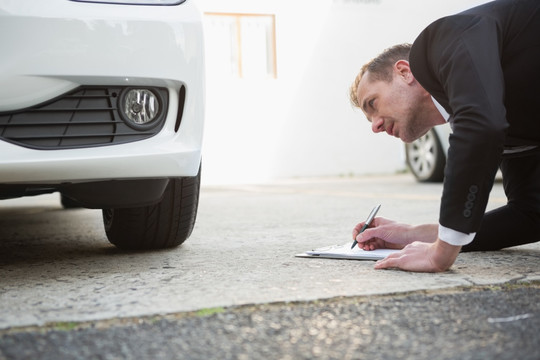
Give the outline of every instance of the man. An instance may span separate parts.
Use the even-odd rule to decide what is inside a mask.
[[[387,50],[363,67],[351,88],[351,99],[354,105],[362,109],[375,133],[384,132],[410,143],[422,136],[432,127],[449,121],[453,130],[450,140],[440,212],[439,223],[416,226],[401,224],[382,218],[375,218],[371,227],[359,235],[360,223],[352,231],[361,248],[368,250],[383,247],[403,249],[377,263],[376,268],[399,268],[404,270],[436,272],[449,270],[460,251],[495,250],[540,240],[540,0],[497,0],[439,20],[427,27],[411,45],[399,45]],[[484,213],[498,166],[502,171],[508,204],[493,211]]]

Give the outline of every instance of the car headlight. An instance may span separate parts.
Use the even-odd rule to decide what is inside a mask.
[[[78,2],[95,3],[112,4],[135,5],[179,5],[187,0],[69,0],[71,1]]]

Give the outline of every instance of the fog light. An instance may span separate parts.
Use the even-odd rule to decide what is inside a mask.
[[[120,102],[121,111],[126,119],[137,125],[144,125],[150,123],[158,117],[160,110],[160,103],[158,98],[152,91],[145,89],[129,89],[123,96]]]

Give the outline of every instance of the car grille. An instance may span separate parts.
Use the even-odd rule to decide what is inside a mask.
[[[164,115],[154,121],[153,125],[141,129],[130,127],[122,120],[117,107],[119,96],[124,87],[80,87],[72,91],[44,104],[14,112],[0,113],[0,139],[26,147],[37,149],[63,149],[110,145],[136,141],[148,138],[158,133],[164,125]],[[167,90],[163,88],[152,88],[152,90],[158,92],[163,102],[162,107],[166,114],[168,94]]]

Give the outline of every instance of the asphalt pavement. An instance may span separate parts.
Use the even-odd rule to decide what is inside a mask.
[[[374,270],[372,261],[362,261],[294,258],[294,254],[317,247],[350,242],[352,227],[365,218],[375,203],[383,204],[378,215],[409,223],[437,222],[441,184],[418,184],[408,174],[394,176],[297,179],[262,185],[203,186],[197,225],[191,238],[177,249],[147,253],[121,252],[108,243],[103,232],[100,211],[83,209],[62,210],[57,195],[5,201],[0,206],[0,358],[88,358],[117,359],[132,358],[255,359],[352,358],[469,359],[500,358],[539,359],[540,328],[540,243],[494,252],[461,254],[451,270],[442,274],[416,274],[392,270]],[[498,207],[505,202],[501,184],[495,184],[488,208]]]

